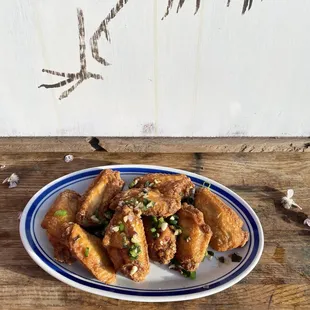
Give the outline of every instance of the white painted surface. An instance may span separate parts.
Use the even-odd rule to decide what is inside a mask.
[[[0,33],[2,40],[2,47],[0,51],[0,136],[86,135],[131,136],[155,135],[162,136],[265,136],[310,135],[310,103],[310,38],[308,32],[310,28],[310,0],[254,0],[253,9],[241,16],[242,0],[231,0],[230,8],[226,8],[226,0],[203,0],[199,12],[194,16],[195,0],[188,0],[177,15],[175,7],[167,18],[162,21],[168,0],[130,0],[109,25],[112,42],[108,44],[103,35],[99,42],[99,51],[112,65],[106,68],[91,57],[89,39],[101,22],[115,4],[117,0],[45,0],[5,0],[1,2],[0,19]],[[87,79],[64,100],[57,100],[62,92],[70,86],[52,89],[37,88],[41,83],[55,83],[63,78],[42,73],[43,68],[66,72],[78,72],[80,65],[79,61],[77,7],[84,11],[88,70],[103,76],[104,80]]]

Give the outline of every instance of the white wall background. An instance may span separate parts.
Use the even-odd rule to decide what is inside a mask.
[[[310,17],[310,0],[254,0],[252,10],[241,16],[243,0],[231,0],[230,8],[225,7],[227,0],[203,0],[199,12],[194,16],[195,0],[187,0],[182,10],[176,15],[176,5],[167,18],[162,21],[168,0],[131,0],[109,25],[112,42],[108,44],[103,35],[99,42],[100,53],[113,65],[106,68],[91,57],[89,39],[100,23],[115,4],[117,0],[2,0],[0,12],[0,136],[86,135],[133,136],[267,136],[310,135]],[[67,72],[78,72],[80,66],[79,61],[77,7],[84,11],[88,70],[103,76],[104,80],[86,79],[68,98],[58,101],[59,96],[68,86],[52,89],[37,88],[41,83],[55,83],[63,78],[42,73],[43,68]]]

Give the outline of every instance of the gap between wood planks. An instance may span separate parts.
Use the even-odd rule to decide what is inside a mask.
[[[266,138],[236,137],[211,138],[167,137],[0,137],[0,153],[42,152],[86,152],[93,151],[116,152],[141,152],[180,153],[187,152],[204,153],[209,152],[214,153],[249,152],[310,152],[310,137],[299,138],[297,137],[278,138],[274,137]]]

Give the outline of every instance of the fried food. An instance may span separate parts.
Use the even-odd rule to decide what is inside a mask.
[[[181,209],[177,214],[179,218],[178,224],[181,228],[182,232],[177,239],[177,251],[175,257],[179,264],[182,268],[188,271],[195,271],[204,258],[212,235],[212,232],[209,226],[205,224],[202,212],[190,205],[184,203]]]
[[[210,244],[213,249],[217,251],[225,251],[244,246],[248,240],[249,236],[248,232],[242,230],[243,222],[237,214],[230,208],[218,197],[207,188],[200,188],[196,190],[195,199],[195,207],[199,209],[204,215],[205,222],[211,227],[213,234]]]
[[[53,246],[54,248],[54,256],[56,260],[66,263],[71,264],[74,260],[69,252],[68,245],[66,235],[66,231],[68,227],[69,223],[74,222],[76,214],[78,209],[80,196],[79,194],[71,190],[65,190],[64,192],[60,193],[48,211],[43,220],[41,224],[42,228],[47,230],[48,238]]]
[[[107,284],[115,283],[116,279],[116,274],[113,265],[108,256],[105,249],[103,247],[100,239],[88,233],[84,230],[77,224],[73,224],[71,232],[68,239],[70,251],[97,279]]]
[[[71,264],[75,261],[75,259],[72,255],[67,245],[64,244],[58,241],[58,239],[49,234],[47,234],[48,238],[54,249],[54,258],[58,261],[62,263]],[[63,239],[67,241],[64,237]]]
[[[141,210],[142,214],[146,216],[165,217],[171,216],[178,211],[181,207],[181,197],[169,197],[161,193],[156,189],[133,188],[126,191],[121,192],[114,197],[111,202],[109,206],[110,209],[115,210],[119,206],[126,205],[133,208]]]
[[[120,173],[117,171],[113,171],[108,169],[102,171],[95,179],[89,187],[85,194],[82,197],[81,202],[81,206],[76,216],[76,222],[82,226],[88,227],[89,226],[95,226],[100,225],[102,220],[104,216],[104,213],[108,208],[110,201],[115,195],[121,191],[124,184],[124,181],[120,177]]]
[[[142,188],[149,188],[156,189],[163,194],[170,197],[176,197],[181,196],[181,198],[186,197],[190,195],[192,190],[195,186],[192,182],[187,176],[180,174],[169,174],[155,173],[153,174],[147,174],[143,176],[135,178],[129,187]]]
[[[162,264],[168,264],[174,256],[176,252],[176,237],[173,230],[169,227],[167,222],[162,218],[158,219],[155,217],[143,217],[143,221],[148,247],[149,258]]]
[[[107,250],[109,256],[113,263],[116,270],[122,272],[124,275],[137,282],[143,281],[149,272],[150,267],[149,263],[149,259],[143,223],[140,217],[140,212],[136,212],[131,208],[127,206],[122,207],[118,207],[108,227],[107,227],[105,236],[103,239],[103,245]]]

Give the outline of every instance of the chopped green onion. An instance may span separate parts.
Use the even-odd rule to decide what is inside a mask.
[[[129,255],[130,259],[134,260],[135,259],[137,258],[141,251],[141,247],[137,244],[132,244],[129,249]]]
[[[85,257],[88,257],[89,255],[89,249],[90,251],[89,247],[86,247],[85,251],[84,255],[85,253]]]
[[[158,220],[159,226],[161,226],[161,224],[165,221],[163,217],[160,217]]]
[[[151,220],[152,218],[152,223],[155,224],[158,222],[157,218],[155,216],[152,216]]]
[[[125,234],[123,234],[122,238],[123,244],[123,248],[127,248],[127,246],[129,243],[129,242]]]
[[[54,216],[66,216],[67,215],[67,211],[65,210],[57,210],[54,214]]]
[[[119,231],[122,232],[125,230],[125,227],[123,223],[120,223],[119,226]]]
[[[211,185],[211,183],[205,182],[203,182],[202,187],[205,188],[206,188],[210,189]],[[206,186],[206,184],[208,184],[207,188]]]
[[[170,220],[170,224],[175,225],[178,223],[176,220]]]
[[[143,199],[143,203],[145,206],[151,201],[145,198]]]
[[[152,232],[156,232],[156,227],[155,229],[154,227],[149,230]]]
[[[112,210],[108,210],[104,212],[104,216],[108,219],[111,219],[113,217],[114,213]]]
[[[134,187],[138,182],[137,178],[136,180],[134,180],[129,184],[128,188],[130,189]]]
[[[187,271],[187,270],[181,268],[180,271],[183,276],[187,278],[189,278],[193,280],[196,279],[196,271],[192,271],[191,273],[191,271]]]
[[[214,252],[212,251],[207,251],[205,255],[205,257],[203,260],[204,262],[204,259],[206,258],[211,261],[212,260],[214,256]]]
[[[124,201],[124,203],[130,205],[134,205],[137,201],[137,199],[135,198],[131,198],[129,199]]]
[[[147,181],[145,183],[145,187],[149,187],[150,183],[151,182]]]
[[[214,256],[214,252],[212,251],[207,251],[207,255],[212,256]]]
[[[230,256],[233,263],[234,262],[241,262],[242,258],[242,257],[235,253],[234,253]]]
[[[190,279],[194,280],[195,278],[196,280],[196,271],[192,271],[194,272],[190,272]]]

